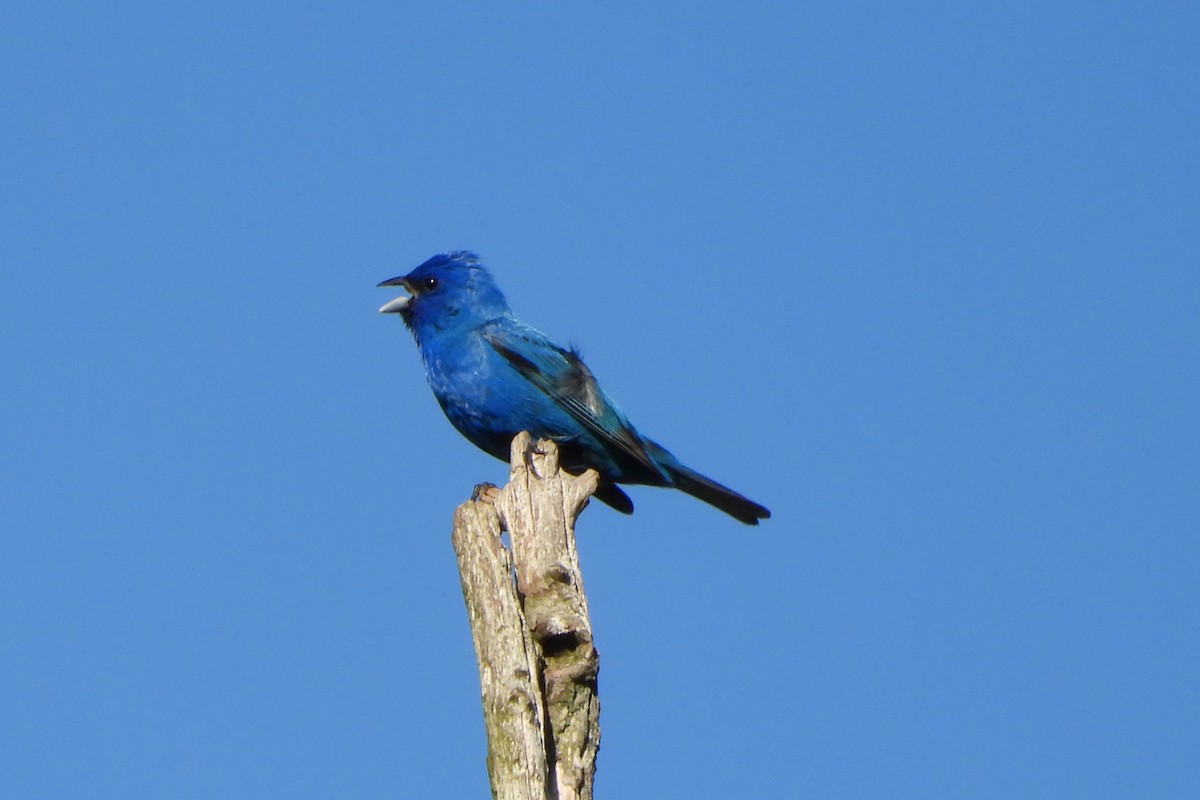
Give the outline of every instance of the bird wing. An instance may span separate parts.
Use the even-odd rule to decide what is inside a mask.
[[[482,332],[493,349],[524,377],[577,421],[608,449],[629,458],[653,475],[669,481],[661,466],[649,455],[641,438],[611,401],[601,390],[593,374],[574,351],[559,347],[537,331],[530,328],[491,323]]]

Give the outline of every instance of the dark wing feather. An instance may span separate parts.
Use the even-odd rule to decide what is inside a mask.
[[[601,392],[593,375],[575,352],[560,348],[547,342],[536,342],[542,346],[551,348],[553,362],[543,366],[511,347],[496,331],[485,333],[486,340],[500,355],[537,388],[553,400],[608,448],[617,450],[653,475],[665,478],[662,469],[647,452],[640,437],[619,414]],[[554,367],[553,372],[545,367]]]
[[[596,498],[623,514],[632,514],[634,509],[631,499],[615,483],[601,483],[594,494]]]

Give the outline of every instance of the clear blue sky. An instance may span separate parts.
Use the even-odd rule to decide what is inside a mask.
[[[374,310],[394,294],[373,286],[448,248],[479,251],[525,320],[576,345],[637,425],[692,465],[773,508],[773,520],[753,531],[678,493],[636,488],[631,519],[595,505],[580,520],[580,548],[602,661],[603,740],[596,788],[600,798],[1192,798],[1200,796],[1200,422],[1200,11],[1195,3],[757,4],[515,5],[348,3],[7,3],[0,12],[0,365],[5,376],[0,433],[0,796],[8,798],[467,798],[487,796],[477,677],[448,536],[452,511],[478,481],[503,481],[505,468],[460,440],[430,397],[408,332]]]

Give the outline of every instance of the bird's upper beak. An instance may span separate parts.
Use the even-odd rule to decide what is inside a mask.
[[[379,308],[379,313],[401,313],[407,308],[412,299],[410,295],[403,295],[388,302]],[[408,290],[406,275],[386,280],[378,284],[379,287],[390,286],[401,286]]]

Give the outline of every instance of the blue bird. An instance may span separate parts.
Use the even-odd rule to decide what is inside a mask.
[[[639,434],[616,404],[607,396],[575,350],[562,347],[515,317],[496,282],[474,253],[459,251],[434,256],[408,274],[381,282],[379,286],[402,286],[408,293],[381,306],[380,313],[398,313],[414,335],[430,386],[450,423],[473,444],[493,456],[507,462],[512,438],[523,429],[535,437],[556,440],[562,466],[573,474],[594,468],[601,478],[595,497],[622,513],[632,514],[633,502],[616,484],[637,484],[678,488],[751,526],[770,516],[769,510],[736,492],[688,468],[663,447]]]

